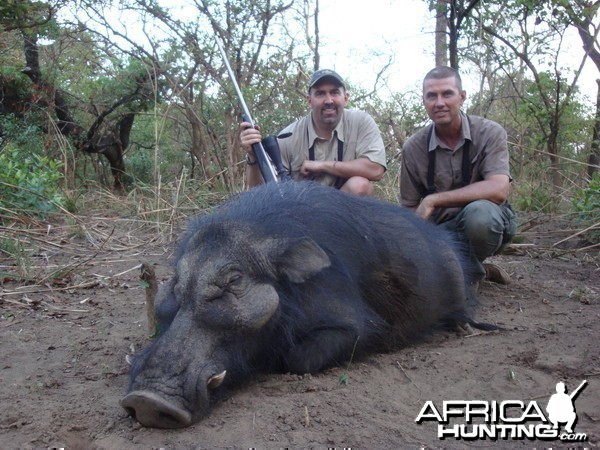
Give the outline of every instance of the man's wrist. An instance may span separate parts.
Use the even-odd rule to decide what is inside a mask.
[[[252,166],[258,164],[258,160],[256,158],[253,160],[251,160],[250,155],[247,153],[246,152],[245,158],[247,165]]]

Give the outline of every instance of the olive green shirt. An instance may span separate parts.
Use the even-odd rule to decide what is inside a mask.
[[[507,134],[503,127],[496,122],[476,116],[467,116],[461,111],[462,123],[461,136],[457,149],[449,149],[437,138],[434,128],[428,143],[429,132],[433,124],[422,129],[408,139],[403,147],[400,186],[400,201],[402,205],[410,207],[417,207],[426,194],[428,166],[429,161],[428,152],[436,151],[434,185],[437,192],[443,192],[463,187],[462,176],[462,158],[465,141],[470,141],[469,152],[471,164],[471,183],[483,180],[493,175],[500,174],[507,175],[510,179],[509,156],[507,142]],[[460,208],[448,209],[445,219],[457,213]]]

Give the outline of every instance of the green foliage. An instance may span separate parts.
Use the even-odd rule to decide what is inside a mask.
[[[96,75],[92,80],[88,80],[89,95],[94,104],[107,108],[117,100],[129,96],[134,92],[139,93],[127,103],[127,109],[132,111],[139,110],[147,110],[151,108],[154,96],[151,91],[151,86],[147,81],[150,69],[145,65],[143,61],[130,59],[122,62],[116,61],[105,61],[101,62],[102,66],[107,68],[101,76]]]
[[[349,381],[349,378],[347,373],[342,373],[344,374],[340,374],[338,378],[338,383],[343,386],[347,386]]]
[[[557,208],[557,203],[555,195],[550,184],[545,184],[538,182],[536,183],[524,181],[519,183],[514,186],[514,198],[513,205],[518,211],[529,212],[543,212],[548,213],[555,212]]]
[[[149,337],[150,339],[154,339],[158,337],[160,334],[160,327],[158,323],[155,323],[154,329],[152,333]]]
[[[126,188],[153,190],[159,179],[162,187],[190,174],[189,188],[231,191],[241,187],[244,169],[238,140],[239,102],[216,49],[211,23],[217,24],[228,55],[253,116],[265,135],[278,133],[287,124],[306,113],[306,84],[314,63],[314,42],[304,32],[309,20],[291,2],[262,0],[254,2],[209,0],[193,13],[181,15],[178,8],[159,7],[159,2],[121,2],[119,7],[136,17],[131,26],[144,25],[151,45],[114,38],[109,29],[119,29],[96,0],[69,6],[69,2],[5,2],[0,5],[0,23],[15,27],[13,33],[4,33],[13,51],[0,53],[0,81],[4,105],[30,106],[30,113],[23,110],[22,136],[9,130],[10,126],[0,122],[2,158],[12,161],[13,173],[0,189],[18,185],[15,174],[28,173],[28,177],[47,184],[50,180],[30,170],[45,170],[58,177],[59,168],[51,169],[43,157],[61,155],[69,181],[86,181],[92,171],[89,164],[82,164],[40,131],[55,114],[42,103],[53,103],[50,92],[32,90],[33,83],[22,72],[22,37],[17,26],[27,25],[27,34],[52,38],[54,44],[38,46],[42,79],[63,92],[75,122],[85,130],[103,113],[117,105],[102,125],[108,127],[122,112],[135,111],[136,116],[125,157]],[[594,17],[592,8],[584,9],[579,1],[492,0],[478,5],[461,25],[459,52],[482,74],[482,93],[468,91],[470,99],[478,98],[469,112],[494,119],[506,127],[511,145],[511,169],[516,181],[515,207],[529,211],[549,211],[555,203],[549,185],[551,169],[547,145],[551,136],[556,142],[556,155],[581,161],[589,142],[590,107],[586,111],[567,90],[575,68],[562,66],[555,56],[557,36],[562,33],[571,7],[577,16]],[[367,92],[350,85],[352,106],[365,110],[373,116],[382,131],[389,163],[385,180],[377,184],[378,194],[393,201],[397,200],[399,152],[405,140],[423,125],[427,118],[422,108],[419,89],[379,97],[384,90]],[[484,32],[487,25],[531,57],[540,81],[534,84],[534,75],[508,47]],[[28,194],[29,200],[1,198],[15,207],[36,208],[42,197],[53,194]],[[47,21],[48,11],[66,8],[76,15],[79,6],[87,12],[69,23],[71,15],[53,14],[62,22]],[[106,166],[101,154],[94,166],[98,175]],[[135,99],[122,104],[117,102],[137,89]],[[67,209],[76,209],[75,198],[65,200]],[[31,105],[32,92],[43,100]],[[467,1],[456,1],[452,4],[464,9]],[[556,134],[550,134],[550,123],[557,124]],[[428,0],[432,8],[444,2]],[[348,83],[354,74],[346,73]]]
[[[127,170],[123,181],[128,186],[132,186],[140,184],[140,183],[149,185],[153,183],[153,162],[149,151],[142,149],[137,150],[126,157],[125,162]]]
[[[32,83],[26,76],[21,73],[22,67],[15,66],[5,62],[0,68],[0,85],[11,97],[20,99],[25,98],[29,95]]]
[[[13,237],[0,239],[0,255],[9,257],[13,261],[13,265],[8,267],[11,269],[7,272],[0,270],[0,279],[6,279],[24,281],[33,279],[35,277],[31,259],[32,249],[27,247],[20,239],[11,238]]]
[[[4,119],[0,125],[4,132],[3,145],[0,151],[0,207],[12,210],[29,211],[35,214],[46,213],[54,210],[65,201],[59,189],[59,183],[63,178],[60,162],[42,155],[43,144],[38,128],[31,126],[24,128],[15,125],[14,121]]]
[[[520,78],[516,72],[496,77],[494,85],[480,93],[478,102],[471,107],[469,112],[487,117],[500,123],[508,132],[511,161],[511,172],[516,181],[521,183],[518,191],[520,207],[528,211],[552,210],[551,194],[545,185],[552,185],[553,166],[549,154],[551,141],[556,144],[552,148],[555,153],[562,173],[570,173],[568,160],[561,157],[584,162],[593,124],[593,118],[576,90],[569,96],[565,95],[568,89],[565,79],[557,80],[556,76],[550,72],[540,72],[538,84],[528,77]],[[554,130],[559,130],[556,135],[552,135],[551,122],[556,121]],[[511,80],[520,79],[520,92]],[[545,107],[543,95],[549,103]],[[560,116],[555,114],[560,107]]]
[[[188,127],[180,126],[177,121],[173,121],[169,114],[172,114],[164,104],[156,104],[155,114],[138,114],[134,122],[130,138],[131,143],[124,156],[126,172],[123,180],[127,188],[153,185],[155,181],[155,175],[160,173],[162,182],[171,182],[180,175],[182,170],[190,160],[189,153],[185,152],[186,147],[189,148],[190,131]]]
[[[25,29],[37,26],[41,28],[47,28],[52,21],[53,6],[49,2],[37,1],[24,1],[4,1],[0,2],[0,26],[5,28],[12,29],[19,26]]]
[[[573,206],[577,212],[581,213],[580,220],[592,228],[586,235],[592,242],[600,242],[600,230],[597,225],[600,224],[600,173],[596,172],[586,187],[577,190],[572,200]]]
[[[578,189],[575,196],[572,200],[572,204],[576,211],[583,213],[584,218],[594,223],[600,222],[600,173],[596,172],[585,188]]]

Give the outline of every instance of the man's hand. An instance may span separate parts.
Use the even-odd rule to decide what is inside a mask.
[[[243,149],[255,160],[254,152],[251,145],[262,142],[262,137],[260,131],[260,127],[253,128],[249,122],[242,122],[240,125],[241,132],[240,135],[240,141]]]
[[[317,161],[305,160],[301,167],[300,172],[303,178],[309,178],[320,173],[327,172],[331,171],[326,170],[326,164],[333,165],[334,161]]]
[[[416,211],[419,216],[425,219],[430,218],[436,208],[462,207],[473,201],[480,200],[488,200],[500,205],[507,200],[509,190],[510,180],[508,176],[501,174],[488,176],[488,178],[454,190],[439,192],[426,196],[421,202]]]
[[[259,167],[256,163],[257,159],[252,146],[254,144],[261,143],[262,139],[259,127],[253,128],[249,122],[242,122],[240,125],[241,132],[240,133],[240,140],[242,147],[247,153],[247,158],[248,164],[246,165],[247,183],[249,187],[253,187],[262,184],[264,181],[260,172]]]
[[[423,199],[415,211],[417,215],[426,220],[430,218],[434,212],[436,208],[433,201],[433,195],[429,195]]]

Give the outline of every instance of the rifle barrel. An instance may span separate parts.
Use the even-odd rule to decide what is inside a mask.
[[[583,387],[587,384],[587,380],[583,380],[583,382],[568,396],[572,399],[576,396]]]
[[[261,143],[257,143],[252,146],[257,160],[261,174],[266,183],[278,181],[277,176],[269,158]],[[222,56],[223,61],[227,69],[231,81],[235,88],[239,100],[247,120],[253,128],[255,127],[254,122],[251,116],[248,108],[236,79],[235,75],[230,65],[224,49],[215,31],[215,40]]]

